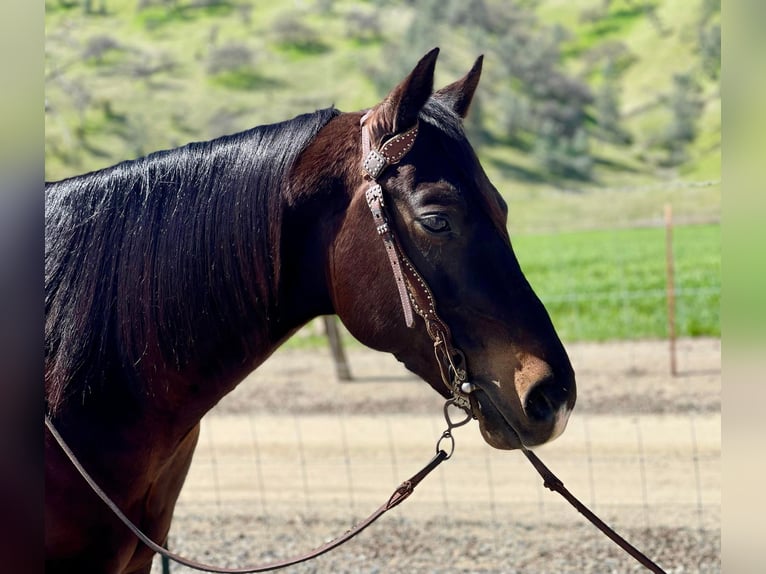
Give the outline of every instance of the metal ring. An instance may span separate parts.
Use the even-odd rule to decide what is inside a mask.
[[[449,430],[445,430],[439,439],[436,444],[436,452],[438,453],[444,450],[439,447],[444,439],[449,439],[450,443],[450,450],[446,454],[445,460],[450,459],[455,449],[455,441],[454,437]]]
[[[462,426],[470,422],[473,418],[473,413],[469,410],[457,404],[455,396],[445,401],[443,409],[444,416],[448,426],[447,432],[451,431],[451,429]],[[456,422],[453,421],[448,410],[450,406],[454,406],[464,412],[465,418]]]

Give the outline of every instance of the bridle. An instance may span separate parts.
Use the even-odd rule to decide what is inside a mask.
[[[399,162],[414,145],[419,126],[417,120],[414,126],[401,134],[392,136],[377,150],[371,148],[370,137],[366,122],[372,112],[367,112],[361,119],[364,176],[369,183],[366,193],[367,202],[376,223],[378,234],[382,237],[397,285],[407,326],[413,328],[412,307],[424,321],[428,335],[432,339],[441,377],[451,394],[449,401],[466,411],[468,418],[475,418],[468,395],[475,390],[475,385],[467,380],[467,367],[464,353],[454,345],[448,325],[437,315],[434,297],[426,282],[403,252],[386,217],[384,209],[383,190],[377,180],[387,167]],[[659,574],[665,574],[662,569],[608,526],[567,490],[564,485],[542,461],[519,440],[523,452],[543,479],[545,487],[560,494],[602,532],[648,569]],[[506,423],[519,436],[511,422],[506,419]],[[486,397],[492,402],[491,394]]]
[[[378,150],[371,147],[369,129],[365,123],[369,116],[369,111],[361,119],[364,179],[369,185],[365,193],[367,203],[373,216],[378,234],[382,238],[393,273],[407,326],[414,328],[413,312],[421,317],[434,346],[434,352],[442,380],[451,395],[444,405],[443,412],[447,426],[436,443],[436,454],[418,472],[398,486],[387,501],[360,523],[336,538],[311,551],[293,558],[244,568],[223,568],[197,562],[171,552],[151,539],[128,518],[88,473],[56,428],[49,416],[45,415],[45,425],[64,453],[93,491],[134,535],[151,550],[169,559],[193,569],[221,574],[246,574],[276,570],[313,559],[343,544],[358,534],[387,512],[408,498],[420,482],[443,462],[451,457],[455,446],[452,430],[466,424],[475,418],[469,396],[475,389],[474,384],[468,381],[466,360],[463,352],[454,345],[449,327],[438,315],[433,294],[427,283],[404,253],[386,216],[383,189],[377,180],[386,168],[399,162],[413,147],[418,131],[418,124],[400,134],[393,134]],[[603,522],[565,488],[562,482],[530,451],[522,445],[522,451],[542,477],[546,488],[558,492],[592,523],[617,544],[649,570],[657,574],[667,573]],[[453,405],[465,412],[465,418],[453,420],[449,409]],[[440,447],[445,440],[450,444],[448,451]]]
[[[363,172],[368,187],[365,193],[366,200],[376,225],[377,233],[382,239],[397,287],[406,325],[414,328],[413,311],[423,319],[428,334],[433,342],[436,361],[439,367],[441,377],[455,405],[470,413],[472,408],[468,396],[474,389],[474,385],[468,381],[464,353],[453,344],[449,326],[437,314],[434,296],[426,281],[404,253],[386,216],[383,189],[377,181],[386,168],[399,162],[413,148],[419,129],[419,123],[404,132],[389,138],[377,149],[371,147],[369,128],[366,123],[371,112],[367,112],[360,120],[362,134]]]

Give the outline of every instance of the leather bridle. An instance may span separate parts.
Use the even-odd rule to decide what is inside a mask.
[[[426,281],[404,253],[386,216],[383,189],[377,181],[387,167],[396,164],[412,149],[418,133],[419,123],[402,133],[391,137],[378,149],[371,148],[369,128],[366,124],[371,112],[366,112],[360,121],[362,135],[363,171],[368,187],[365,193],[366,200],[375,222],[377,231],[383,242],[397,287],[406,324],[410,328],[414,327],[413,311],[423,319],[428,334],[433,342],[435,355],[442,380],[455,404],[469,413],[473,410],[468,395],[474,390],[474,386],[468,379],[464,353],[454,345],[449,327],[438,315],[433,294]]]
[[[360,523],[336,538],[311,551],[293,558],[244,568],[223,568],[197,562],[171,552],[152,540],[127,517],[88,473],[56,428],[49,416],[45,415],[45,425],[69,460],[95,493],[142,543],[155,552],[169,559],[193,569],[221,574],[243,574],[272,571],[313,559],[348,541],[411,495],[417,485],[440,464],[451,457],[455,445],[451,430],[469,422],[475,416],[468,396],[476,388],[467,378],[466,356],[453,344],[449,327],[437,314],[434,297],[427,283],[403,252],[386,216],[383,190],[377,180],[386,168],[399,162],[413,147],[418,131],[418,123],[401,134],[393,134],[378,150],[371,147],[369,130],[365,123],[369,116],[370,111],[361,118],[364,178],[369,184],[365,195],[379,234],[383,241],[393,273],[407,326],[414,327],[413,311],[423,319],[428,334],[434,345],[434,351],[441,377],[451,396],[443,406],[447,428],[436,443],[436,454],[421,470],[398,486],[387,501]],[[523,452],[543,479],[545,487],[560,494],[594,525],[646,568],[656,574],[666,574],[664,570],[615,532],[567,490],[563,483],[529,450],[519,440]],[[448,408],[453,405],[466,412],[465,418],[454,421]],[[440,447],[445,440],[450,442],[449,452]],[[516,432],[510,422],[506,420],[511,429]]]

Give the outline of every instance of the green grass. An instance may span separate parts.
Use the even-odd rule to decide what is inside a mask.
[[[598,44],[607,40],[618,40],[628,35],[631,27],[637,25],[645,17],[649,4],[633,5],[622,5],[618,2],[614,2],[610,10],[603,18],[591,23],[585,24],[578,22],[573,24],[578,27],[578,32],[570,43],[565,47],[564,52],[565,57],[577,57]]]
[[[661,338],[667,336],[667,319],[665,233],[664,228],[643,228],[639,229],[603,230],[541,235],[522,235],[514,239],[515,250],[528,279],[548,310],[562,338],[566,340],[591,340]],[[674,228],[674,241],[677,335],[682,336],[720,336],[720,227],[716,225],[694,225]]]

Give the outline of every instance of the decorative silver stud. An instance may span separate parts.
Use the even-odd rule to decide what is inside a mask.
[[[464,394],[469,394],[473,391],[475,387],[474,387],[473,383],[469,382],[466,381],[461,384],[460,389]]]

